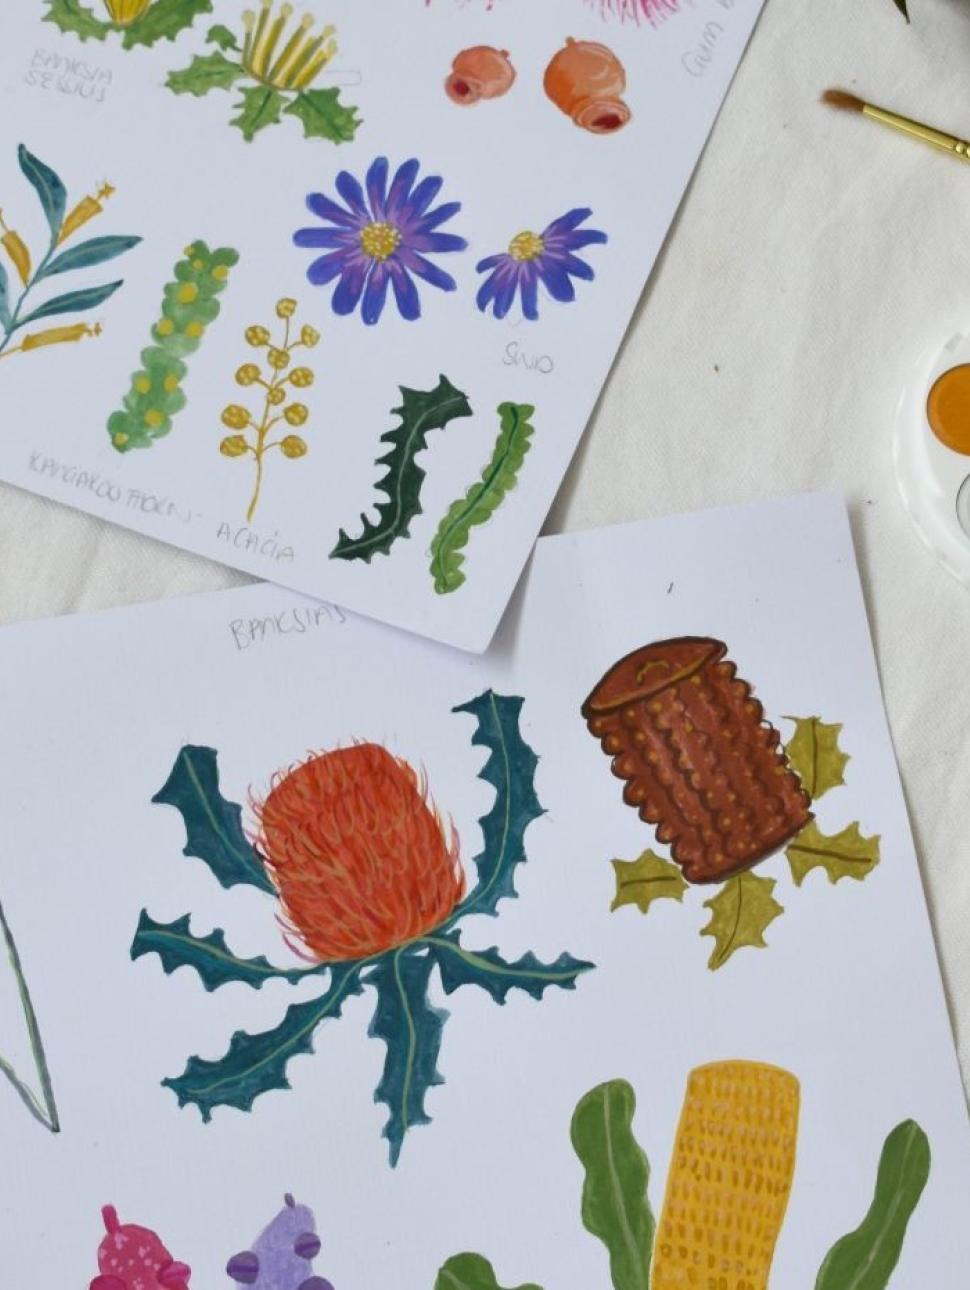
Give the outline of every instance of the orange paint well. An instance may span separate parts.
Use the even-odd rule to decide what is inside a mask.
[[[545,71],[544,86],[546,94],[578,126],[595,134],[611,134],[623,128],[631,118],[631,111],[622,96],[626,88],[626,74],[622,63],[609,48],[599,43],[568,38],[563,48],[553,58]]]
[[[970,456],[970,364],[963,364],[949,370],[941,375],[930,390],[927,402],[927,415],[930,426],[937,439],[948,448],[960,454]]]
[[[516,78],[516,72],[510,61],[509,52],[488,46],[476,46],[461,51],[453,61],[451,73],[445,82],[445,90],[452,102],[464,106],[504,95],[510,89]]]

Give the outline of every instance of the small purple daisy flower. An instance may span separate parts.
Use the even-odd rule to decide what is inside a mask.
[[[388,159],[380,156],[370,165],[365,178],[366,195],[358,180],[347,171],[339,172],[335,186],[347,209],[320,192],[308,194],[306,201],[310,211],[331,227],[300,228],[292,238],[298,247],[328,248],[328,252],[311,262],[306,275],[311,284],[322,286],[339,277],[331,302],[333,311],[341,316],[353,313],[362,299],[361,315],[365,324],[376,325],[384,308],[389,285],[393,286],[396,303],[402,318],[416,320],[421,312],[415,277],[445,291],[456,290],[456,281],[427,258],[427,254],[460,251],[467,248],[466,239],[436,230],[461,209],[461,202],[448,202],[431,209],[444,181],[438,176],[427,176],[415,185],[419,167],[418,159],[409,159],[398,168],[388,189]]]
[[[507,252],[487,257],[476,264],[477,272],[490,272],[477,293],[477,307],[486,313],[490,305],[495,318],[505,318],[519,292],[524,318],[535,321],[538,317],[538,285],[541,280],[552,299],[568,303],[575,299],[574,278],[592,281],[595,275],[591,266],[573,253],[588,245],[607,242],[607,235],[599,230],[578,228],[593,212],[588,208],[575,208],[549,225],[540,235],[530,231],[519,232],[510,242]]]

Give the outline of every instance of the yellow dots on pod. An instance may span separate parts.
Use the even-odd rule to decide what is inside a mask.
[[[176,296],[180,304],[188,304],[192,303],[197,299],[199,292],[198,286],[194,283],[188,282],[180,285]]]
[[[150,409],[144,413],[144,421],[146,426],[150,429],[158,429],[164,422],[165,418],[163,413],[157,409]]]
[[[163,388],[165,392],[170,394],[175,392],[179,387],[179,379],[177,375],[173,373],[169,373],[164,379],[163,384]]]
[[[295,313],[297,306],[297,302],[291,298],[283,298],[278,301],[276,307],[277,316],[282,319],[289,319]]]
[[[320,339],[320,334],[316,329],[309,325],[305,325],[301,328],[300,339],[302,344],[308,348],[312,348],[316,346]]]
[[[261,375],[260,370],[255,364],[247,363],[239,367],[235,374],[236,383],[242,386],[248,386],[253,384],[259,380]]]
[[[223,282],[227,280],[229,275],[229,267],[225,265],[216,265],[212,271],[212,277],[218,281]]]
[[[254,325],[247,328],[245,334],[245,339],[247,343],[254,347],[262,347],[268,345],[270,338],[270,333],[266,327],[259,325]]]
[[[244,436],[238,434],[225,437],[220,444],[220,453],[225,456],[230,458],[234,458],[242,456],[250,449]]]
[[[281,386],[276,386],[267,391],[267,400],[270,405],[277,406],[286,401],[286,390]]]
[[[186,336],[195,339],[200,338],[204,332],[204,324],[196,319],[187,324],[185,331]]]
[[[151,380],[146,373],[140,373],[133,379],[133,387],[138,394],[147,394],[151,388]]]
[[[274,347],[270,347],[267,356],[267,361],[275,370],[280,371],[286,368],[290,362],[290,356],[287,350]]]
[[[291,384],[298,388],[306,388],[312,385],[314,381],[314,374],[309,368],[302,366],[294,369],[290,374],[288,378]]]
[[[165,337],[172,335],[175,330],[175,324],[170,318],[162,318],[156,325],[156,331],[158,335]]]
[[[230,404],[224,408],[221,417],[223,424],[232,429],[242,429],[249,425],[250,419],[249,411],[240,405]]]
[[[308,407],[301,403],[294,403],[287,407],[283,415],[288,424],[295,426],[301,426],[306,423],[309,415]]]
[[[306,455],[308,448],[304,440],[299,435],[288,435],[281,442],[280,447],[284,456],[290,459],[295,459]]]

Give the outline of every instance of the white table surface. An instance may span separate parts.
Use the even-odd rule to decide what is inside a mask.
[[[550,533],[812,489],[841,490],[848,498],[889,714],[922,863],[965,1076],[970,1077],[970,594],[937,566],[916,538],[897,493],[890,459],[895,402],[926,347],[943,342],[970,317],[970,168],[850,116],[819,107],[818,94],[830,84],[970,136],[970,4],[963,0],[910,0],[914,23],[907,28],[889,0],[768,0],[765,13],[583,444],[546,527]],[[0,484],[0,621],[10,622],[239,585],[245,576]],[[865,963],[859,972],[879,974],[880,963]]]

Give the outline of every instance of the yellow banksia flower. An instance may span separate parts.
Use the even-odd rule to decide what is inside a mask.
[[[293,316],[297,307],[297,302],[291,298],[282,298],[277,302],[276,309],[277,316],[282,319],[287,319]]]
[[[794,1173],[800,1097],[798,1079],[781,1068],[745,1061],[726,1061],[697,1068],[690,1074],[668,1176],[664,1204],[655,1242],[651,1280],[652,1290],[678,1290],[690,1286],[742,1287],[746,1290],[767,1290],[776,1243],[786,1211]]]
[[[3,219],[0,210],[0,229],[2,233],[0,241],[17,270],[23,286],[28,286],[31,274],[31,256],[29,250],[23,240],[17,232],[8,228]]]
[[[248,344],[254,347],[262,347],[267,345],[270,340],[270,333],[266,327],[259,325],[254,325],[246,329],[245,338]]]
[[[295,426],[299,426],[305,424],[308,418],[309,414],[307,407],[303,404],[298,402],[292,404],[285,409],[284,416],[288,424]]]
[[[289,353],[284,349],[274,347],[270,347],[267,356],[267,360],[272,367],[279,371],[284,369],[289,365],[290,359]]]
[[[261,0],[259,13],[247,9],[243,14],[244,38],[242,65],[255,79],[280,91],[306,89],[336,54],[335,27],[326,25],[316,36],[312,34],[314,19],[309,13],[297,24],[281,47],[280,43],[294,8],[290,3],[281,4],[278,15],[273,16],[273,0]]]
[[[244,429],[250,424],[250,415],[246,408],[239,405],[230,404],[224,408],[221,417],[223,424],[232,429]]]
[[[101,334],[102,329],[100,324],[89,325],[81,323],[71,325],[54,327],[35,333],[31,333],[24,336],[19,345],[22,350],[28,351],[50,345],[75,342],[86,337],[95,337]]]
[[[280,447],[284,456],[290,459],[295,459],[304,456],[308,450],[307,444],[299,435],[288,435],[280,442]]]
[[[303,345],[309,348],[313,348],[320,341],[320,333],[313,327],[309,325],[304,325],[301,330],[300,339]]]
[[[141,18],[150,6],[153,0],[103,0],[104,6],[109,14],[112,21],[121,26],[127,26]]]
[[[314,381],[314,374],[309,368],[301,366],[294,369],[290,374],[288,380],[295,386],[299,388],[306,388],[312,385]]]
[[[253,384],[259,380],[261,375],[260,369],[256,365],[251,363],[247,363],[239,367],[235,375],[235,379],[238,384],[242,386],[247,386]]]
[[[243,435],[239,434],[225,437],[220,444],[220,453],[225,456],[231,458],[239,457],[245,454],[249,449],[248,443]]]
[[[58,245],[62,243],[81,227],[102,212],[104,202],[117,190],[106,181],[99,188],[94,195],[84,197],[67,215],[62,225],[57,241]]]

